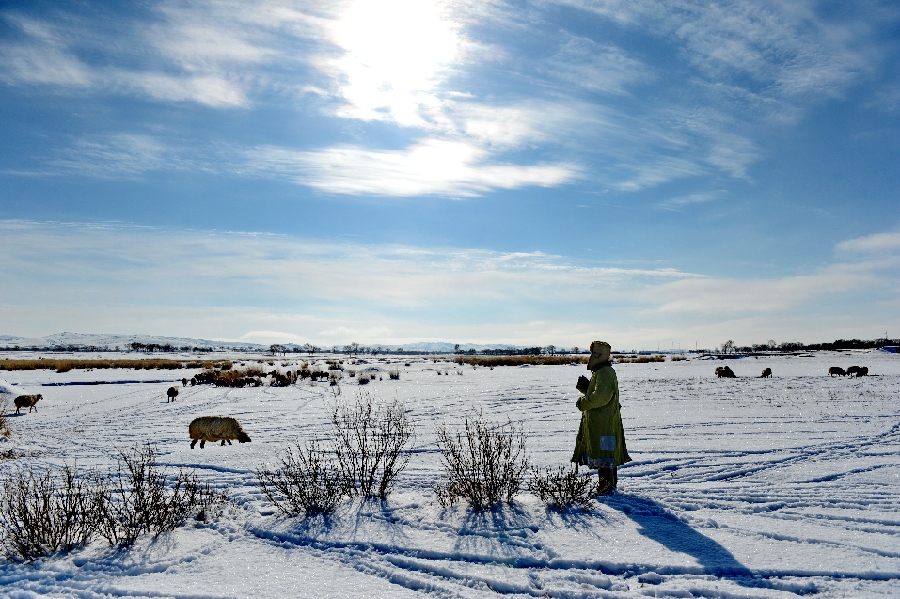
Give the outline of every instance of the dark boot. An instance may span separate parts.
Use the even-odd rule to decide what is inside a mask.
[[[598,471],[598,486],[597,495],[610,495],[614,492],[616,484],[616,468],[600,468]]]

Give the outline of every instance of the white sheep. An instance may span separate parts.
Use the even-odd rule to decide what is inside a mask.
[[[251,442],[250,438],[244,430],[238,420],[232,417],[218,416],[203,416],[195,419],[189,424],[189,435],[192,440],[190,446],[192,450],[199,439],[200,441],[200,448],[203,449],[206,441],[214,442],[220,440],[223,447],[227,441],[230,446],[233,439],[241,443]]]

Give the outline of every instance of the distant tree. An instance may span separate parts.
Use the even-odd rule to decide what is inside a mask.
[[[556,347],[553,344],[546,346],[546,353],[549,355],[555,355],[556,351]]]
[[[572,353],[575,354],[579,354],[580,352],[580,350],[578,346],[574,346],[572,350]]]
[[[454,354],[460,354],[460,344],[456,343],[454,347]]]
[[[733,353],[735,350],[735,343],[733,340],[729,340],[723,343],[721,347],[722,353],[728,354],[729,353]]]

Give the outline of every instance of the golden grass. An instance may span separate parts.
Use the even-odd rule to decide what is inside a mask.
[[[14,371],[19,370],[55,370],[59,372],[65,372],[75,369],[120,369],[169,370],[189,368],[216,368],[229,369],[233,366],[230,360],[181,360],[148,358],[150,359],[45,359],[14,359],[0,360],[0,370]]]
[[[553,356],[460,356],[455,359],[456,363],[487,367],[502,366],[543,365],[562,365],[574,363],[587,363],[589,357],[585,355],[557,355]]]
[[[620,357],[614,357],[614,363],[648,363],[665,362],[665,356],[622,356]]]

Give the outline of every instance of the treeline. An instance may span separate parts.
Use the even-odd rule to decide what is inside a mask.
[[[829,351],[871,349],[875,349],[900,345],[900,340],[896,339],[883,338],[874,340],[848,339],[840,339],[830,342],[808,344],[801,342],[789,342],[777,343],[772,341],[762,344],[755,344],[747,346],[739,346],[730,340],[715,350],[724,353],[750,353],[773,352],[819,351],[824,350]],[[708,354],[709,350],[699,350],[697,351]]]

